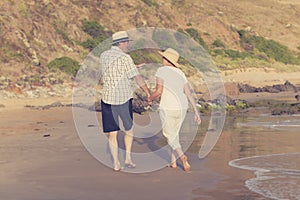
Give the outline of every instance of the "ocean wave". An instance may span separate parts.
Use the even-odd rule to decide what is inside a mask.
[[[257,193],[267,198],[279,200],[300,200],[300,152],[296,153],[281,154],[277,154],[262,156],[256,156],[238,159],[230,161],[229,164],[230,166],[242,169],[249,170],[253,171],[257,177],[247,180],[245,183],[246,187],[252,191]]]
[[[276,129],[284,130],[291,129],[295,130],[296,129],[300,129],[300,120],[285,120],[285,121],[267,122],[257,122],[257,121],[241,123],[237,123],[238,126],[251,127],[260,127]]]

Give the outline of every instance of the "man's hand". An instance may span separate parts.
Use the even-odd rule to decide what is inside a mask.
[[[138,69],[141,69],[143,65],[147,64],[146,63],[142,63],[138,65],[136,65],[137,70]]]

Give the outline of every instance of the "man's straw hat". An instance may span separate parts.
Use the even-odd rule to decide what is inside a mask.
[[[171,48],[169,48],[164,51],[163,52],[161,51],[157,52],[160,54],[169,61],[177,67],[180,67],[180,64],[178,62],[180,56],[178,52]]]
[[[114,33],[112,36],[112,40],[113,40],[112,44],[118,43],[121,42],[131,41],[133,40],[129,40],[129,37],[126,31],[121,31]]]

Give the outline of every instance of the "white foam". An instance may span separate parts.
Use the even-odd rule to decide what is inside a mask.
[[[287,129],[291,128],[296,129],[294,128],[299,129],[300,127],[300,120],[285,120],[285,121],[267,122],[259,122],[255,121],[243,123],[237,123],[238,126],[251,127],[261,127],[277,129],[275,128],[285,129],[283,128]]]
[[[267,198],[281,200],[285,199],[294,200],[300,200],[300,164],[299,166],[300,158],[300,152],[295,153],[283,154],[277,154],[261,156],[256,156],[238,159],[230,161],[229,164],[230,166],[242,169],[254,171],[256,178],[248,179],[245,183],[246,187],[252,191],[257,193]]]

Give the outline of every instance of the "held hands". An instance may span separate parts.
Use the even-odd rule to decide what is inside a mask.
[[[147,101],[148,105],[152,106],[150,105],[152,105],[152,101],[151,96],[150,94],[147,94]]]

